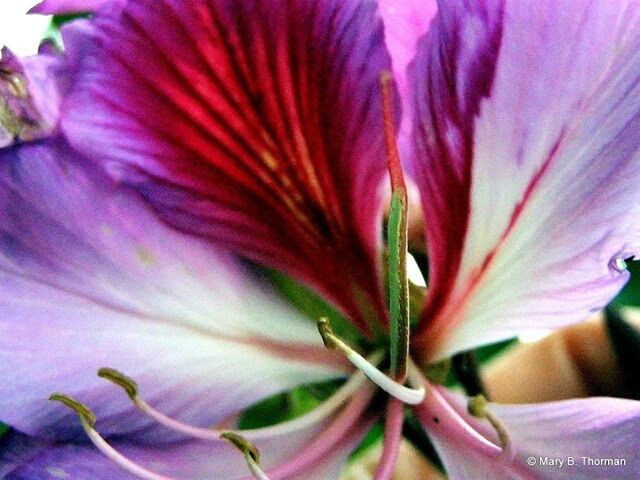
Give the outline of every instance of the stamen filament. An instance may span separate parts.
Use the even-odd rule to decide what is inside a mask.
[[[501,453],[500,447],[496,445],[485,437],[468,423],[462,415],[451,406],[438,386],[430,386],[426,401],[414,409],[415,413],[427,430],[437,436],[441,435],[451,440],[465,445],[473,451],[492,457],[499,457]]]
[[[305,446],[291,459],[269,471],[270,476],[276,479],[299,478],[302,472],[321,461],[335,455],[336,449],[349,443],[349,438],[356,438],[368,431],[375,417],[367,415],[367,410],[374,395],[375,390],[371,384],[366,383],[335,417],[326,428],[322,431],[309,443]]]
[[[91,441],[98,449],[102,453],[108,458],[125,470],[139,478],[146,480],[176,480],[171,477],[164,476],[150,471],[127,458],[116,450],[93,428],[95,424],[95,417],[91,410],[83,404],[64,394],[52,394],[49,400],[59,401],[75,411],[78,415],[82,426],[85,432]]]
[[[107,442],[103,439],[99,433],[81,421],[86,433],[94,445],[106,456],[115,463],[132,474],[144,480],[175,480],[170,477],[165,476],[152,472],[130,460],[116,450]]]
[[[328,319],[323,317],[318,322],[318,329],[323,339],[325,346],[330,349],[336,349],[343,353],[351,362],[355,366],[359,369],[371,380],[386,392],[405,403],[413,405],[421,403],[424,399],[426,392],[424,386],[419,382],[415,382],[415,375],[410,375],[410,382],[415,385],[420,385],[420,388],[410,388],[401,384],[389,377],[334,334],[330,326]]]
[[[233,432],[250,440],[255,440],[272,437],[276,435],[282,435],[303,429],[316,423],[337,410],[356,392],[363,386],[366,376],[360,371],[356,371],[341,388],[319,406],[308,413],[294,419],[271,426],[256,429],[244,430],[234,430]],[[144,400],[139,397],[137,388],[131,388],[136,383],[125,375],[113,369],[104,368],[99,370],[98,375],[122,387],[130,397],[134,404],[145,414],[167,428],[201,440],[217,442],[221,440],[220,435],[229,430],[219,430],[192,426],[167,416],[150,405]],[[368,361],[376,366],[383,360],[383,352],[379,351],[368,357]],[[122,380],[126,378],[130,383],[125,384]]]
[[[260,465],[260,455],[258,449],[251,443],[243,437],[234,432],[226,431],[220,435],[220,438],[228,441],[237,448],[244,454],[248,467],[251,472],[257,480],[269,480],[269,478],[261,468]]]
[[[396,399],[388,399],[385,421],[385,427],[382,453],[374,475],[373,480],[388,480],[392,477],[399,453],[402,437],[402,433],[404,417],[404,405]]]
[[[476,418],[485,419],[490,423],[497,433],[502,451],[501,458],[507,463],[511,462],[515,456],[515,453],[511,439],[506,428],[502,422],[489,410],[486,398],[481,394],[473,397],[469,400],[468,409],[469,413]]]

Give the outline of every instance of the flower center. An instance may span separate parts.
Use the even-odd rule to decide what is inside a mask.
[[[270,438],[276,431],[280,435],[309,427],[327,418],[334,412],[344,407],[339,417],[321,436],[327,438],[317,439],[295,461],[299,466],[304,458],[311,463],[329,451],[336,441],[332,436],[345,434],[344,430],[354,425],[370,405],[375,389],[367,385],[366,377],[392,397],[389,401],[395,424],[394,434],[401,435],[404,404],[414,406],[417,415],[429,419],[425,426],[494,456],[511,459],[513,455],[509,438],[501,423],[477,397],[469,407],[471,415],[488,420],[498,434],[500,447],[489,441],[450,405],[439,388],[430,384],[409,356],[410,333],[409,300],[409,283],[407,277],[408,240],[407,235],[408,202],[406,188],[396,142],[395,119],[393,105],[393,80],[390,73],[384,71],[380,76],[384,121],[384,133],[392,191],[387,229],[388,261],[387,269],[389,304],[389,329],[383,345],[371,346],[373,352],[366,358],[333,331],[327,318],[320,318],[317,323],[318,330],[326,347],[341,353],[356,367],[356,371],[342,387],[316,409],[305,415],[273,426],[249,430],[220,430],[197,427],[171,418],[158,410],[141,398],[136,382],[121,372],[108,368],[101,368],[97,375],[123,388],[138,410],[166,428],[195,439],[212,442],[228,442],[241,452],[252,475],[259,480],[265,480],[269,478],[260,465],[260,453],[252,441]],[[173,480],[167,477],[153,472],[128,459],[107,442],[95,429],[96,417],[86,406],[63,394],[53,394],[51,399],[61,402],[76,412],[88,437],[101,452],[123,468],[137,477],[150,480]]]

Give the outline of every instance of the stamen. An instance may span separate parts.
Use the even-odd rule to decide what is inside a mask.
[[[272,437],[276,435],[282,435],[306,428],[329,416],[339,408],[356,392],[361,388],[365,381],[365,374],[357,370],[341,388],[319,406],[308,413],[297,418],[268,427],[246,430],[235,430],[234,432],[248,439],[255,440]],[[220,442],[220,435],[226,431],[192,426],[174,419],[157,410],[139,397],[136,382],[121,372],[110,368],[103,368],[98,371],[99,376],[108,380],[122,387],[127,393],[133,402],[142,412],[162,425],[170,429],[200,440]],[[383,359],[383,354],[380,350],[371,355],[367,360],[377,366]]]
[[[98,371],[98,376],[102,378],[106,379],[119,386],[123,388],[131,399],[135,401],[138,395],[138,388],[137,384],[134,380],[122,373],[117,370],[110,368],[100,368]]]
[[[341,352],[350,360],[352,364],[358,368],[371,380],[386,392],[405,403],[415,405],[420,403],[424,400],[425,394],[425,389],[423,385],[415,379],[415,375],[410,374],[410,382],[414,385],[420,385],[420,388],[410,388],[401,384],[389,377],[339,338],[333,333],[328,319],[324,317],[317,322],[318,329],[326,347],[332,350],[337,350]]]
[[[107,457],[115,463],[130,473],[144,480],[176,480],[172,478],[157,474],[146,469],[130,460],[121,454],[105,441],[94,428],[95,424],[95,415],[88,407],[74,399],[64,394],[57,393],[50,396],[50,400],[57,401],[62,403],[73,410],[78,414],[81,424],[85,432],[93,444]]]
[[[482,395],[476,395],[469,400],[468,407],[468,412],[473,416],[480,419],[487,419],[495,430],[498,436],[502,451],[502,455],[501,456],[506,463],[508,463],[512,461],[515,455],[515,453],[511,439],[503,423],[489,410],[486,398]]]
[[[402,167],[397,147],[393,98],[393,77],[390,72],[383,72],[380,76],[383,114],[384,118],[384,132],[388,165],[391,180],[392,196],[388,222],[388,274],[390,313],[390,329],[391,373],[400,382],[404,382],[407,375],[407,365],[409,354],[410,321],[409,314],[409,288],[407,272],[408,236],[408,203],[407,194]]]
[[[50,401],[56,401],[62,403],[66,406],[75,411],[78,415],[84,426],[85,422],[90,428],[94,427],[96,422],[96,418],[93,412],[87,407],[83,404],[68,396],[64,394],[58,393],[53,393],[49,398]]]
[[[404,405],[395,399],[388,399],[385,421],[383,447],[382,453],[375,472],[373,480],[388,480],[392,477],[399,453],[402,436],[402,432],[404,420]]]
[[[240,435],[231,431],[225,431],[219,436],[223,439],[227,440],[241,451],[245,456],[249,469],[257,480],[269,480],[269,478],[260,467],[260,455],[258,449],[250,442]]]

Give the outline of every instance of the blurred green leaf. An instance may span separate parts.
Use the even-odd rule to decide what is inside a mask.
[[[80,14],[58,15],[53,15],[51,22],[51,28],[59,30],[61,26],[72,21],[76,19],[87,18],[91,15],[87,13],[78,13]]]
[[[275,270],[266,270],[266,274],[269,279],[289,301],[314,322],[323,317],[327,317],[331,324],[332,329],[336,335],[350,343],[356,345],[361,341],[362,337],[357,328],[334,308],[317,294],[305,286],[289,277]],[[320,341],[320,334],[317,339]]]
[[[0,437],[1,437],[6,433],[8,432],[9,428],[7,425],[0,423]]]
[[[488,361],[501,354],[510,347],[517,343],[517,339],[513,338],[486,346],[480,347],[475,350],[475,355],[479,363],[484,363]]]
[[[640,331],[625,320],[621,314],[613,308],[606,308],[605,315],[605,322],[608,334],[616,356],[618,368],[622,375],[625,385],[626,394],[631,398],[640,399],[640,374],[638,370],[638,365],[640,365]]]
[[[288,392],[277,394],[262,401],[247,409],[238,419],[237,426],[241,429],[252,429],[270,426],[304,415],[318,406],[329,397],[342,385],[342,381],[336,380],[298,387]]]
[[[472,349],[471,351],[463,352],[453,356],[451,360],[451,367],[455,374],[458,381],[462,386],[466,394],[471,397],[481,394],[487,396],[480,372],[480,364],[475,352]]]
[[[624,306],[640,306],[640,261],[627,261],[628,269],[631,275],[631,278],[625,287],[613,301],[612,304],[617,307]]]
[[[62,48],[63,44],[62,39],[60,33],[60,29],[63,25],[72,21],[76,19],[86,18],[90,16],[90,14],[72,14],[68,15],[57,15],[53,16],[48,28],[44,36],[44,40],[48,40],[53,42],[58,48]]]
[[[364,453],[371,447],[383,439],[384,431],[384,427],[381,422],[377,422],[369,431],[364,438],[352,453],[349,458],[352,460],[356,459]]]
[[[433,445],[422,424],[411,411],[407,411],[405,417],[405,421],[403,425],[403,433],[405,438],[419,451],[439,469],[444,472],[444,468]]]
[[[497,356],[500,355],[513,345],[517,343],[517,338],[510,339],[489,345],[477,348],[473,352],[478,364],[481,365],[491,360]],[[452,368],[449,373],[445,382],[444,385],[451,388],[461,386],[461,382],[456,376],[455,369]]]

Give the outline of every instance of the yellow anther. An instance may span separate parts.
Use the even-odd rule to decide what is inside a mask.
[[[325,347],[331,350],[338,348],[338,343],[335,336],[328,319],[329,318],[323,317],[318,320],[317,325],[318,330],[322,338]]]
[[[96,418],[93,412],[85,405],[69,396],[65,394],[59,393],[53,393],[49,398],[49,400],[59,402],[63,404],[76,412],[80,418],[82,422],[87,424],[91,428],[93,428],[96,422]]]
[[[117,370],[110,368],[102,368],[98,370],[98,376],[105,379],[110,381],[115,384],[123,388],[131,399],[135,400],[138,394],[138,388],[137,384],[134,380],[122,373]]]
[[[244,454],[249,470],[257,480],[269,480],[269,478],[260,466],[260,455],[258,449],[253,444],[237,433],[230,431],[225,431],[221,433],[220,438],[227,440]]]
[[[258,449],[250,442],[240,435],[232,431],[225,431],[220,434],[220,438],[227,440],[242,452],[245,456],[249,455],[253,461],[259,464],[260,462],[260,454]]]
[[[488,411],[487,407],[488,403],[484,395],[479,394],[473,397],[469,400],[467,408],[468,412],[474,417],[482,419],[487,417]]]

